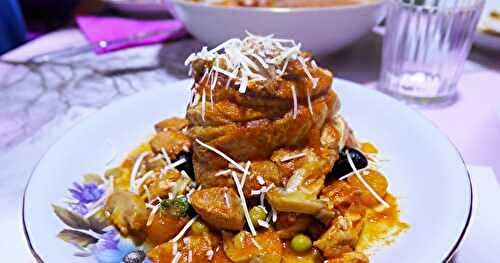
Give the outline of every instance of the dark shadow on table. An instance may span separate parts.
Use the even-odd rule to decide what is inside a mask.
[[[184,79],[188,77],[188,70],[184,63],[187,57],[194,52],[198,52],[202,48],[203,44],[197,40],[193,39],[183,39],[185,40],[171,42],[163,44],[158,54],[158,62],[159,66],[165,70],[169,74],[179,79]]]
[[[500,52],[477,47],[473,47],[470,54],[469,53],[468,59],[485,67],[492,70],[500,71]]]

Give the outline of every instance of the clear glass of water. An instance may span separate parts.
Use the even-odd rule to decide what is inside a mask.
[[[386,27],[384,37],[381,74],[378,89],[388,94],[411,103],[422,104],[451,104],[457,96],[456,86],[462,72],[463,66],[470,49],[477,23],[484,4],[484,0],[387,0],[387,8]]]

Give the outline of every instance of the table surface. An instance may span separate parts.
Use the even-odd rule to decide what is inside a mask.
[[[9,242],[0,242],[0,251],[7,251],[6,262],[33,262],[25,242],[21,222],[21,205],[23,189],[35,164],[52,144],[71,127],[84,117],[115,100],[155,86],[163,86],[167,83],[188,77],[183,62],[188,55],[202,46],[198,41],[191,39],[124,50],[104,55],[86,54],[42,65],[22,62],[34,55],[69,46],[85,43],[85,39],[77,29],[66,29],[46,35],[3,56],[0,62],[0,162],[2,169],[0,173],[0,206],[2,210],[0,221],[2,232],[9,238]],[[468,164],[488,166],[500,173],[500,53],[491,53],[473,48],[458,87],[460,94],[458,101],[449,107],[419,110],[445,132],[457,147]],[[350,47],[335,54],[317,59],[320,64],[332,70],[335,76],[373,87],[378,79],[382,41],[379,35],[372,33]]]

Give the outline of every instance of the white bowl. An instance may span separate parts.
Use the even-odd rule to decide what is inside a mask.
[[[188,2],[181,0],[173,0],[177,17],[182,20],[189,32],[200,40],[213,47],[231,38],[243,37],[246,30],[253,33],[262,35],[273,34],[277,37],[293,39],[302,43],[304,50],[311,51],[315,54],[323,54],[336,51],[352,43],[370,31],[384,16],[384,1],[354,5],[314,8],[263,8],[241,7],[224,7]]]

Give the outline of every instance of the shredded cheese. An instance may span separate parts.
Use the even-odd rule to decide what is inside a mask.
[[[252,196],[256,195],[260,195],[261,194],[261,190],[251,190],[251,194]]]
[[[151,171],[146,172],[140,179],[136,181],[136,185],[135,189],[136,191],[133,193],[137,193],[137,189],[137,188],[141,187],[142,184],[149,178],[155,175],[155,172],[153,170],[149,170]]]
[[[293,99],[293,119],[296,119],[298,111],[298,105],[297,96],[295,88],[295,87],[292,83],[291,88]]]
[[[261,185],[265,185],[265,181],[262,176],[261,177],[260,175],[256,177],[257,182]]]
[[[251,163],[250,161],[247,161],[245,168],[245,172],[244,170],[242,178],[241,181],[242,188],[245,184],[245,182],[248,175],[249,174],[249,170]]]
[[[228,208],[230,208],[230,204],[229,195],[228,197],[227,192],[224,192],[224,198],[225,206]]]
[[[186,159],[182,158],[178,160],[173,163],[170,164],[164,167],[161,171],[161,175],[165,174],[168,171],[175,168],[180,165],[186,162]]]
[[[283,157],[280,161],[282,162],[286,162],[294,159],[301,158],[307,155],[305,154],[307,153],[299,153],[297,154],[291,155]]]
[[[271,65],[282,66],[281,70],[277,68],[276,73],[281,76],[285,73],[289,60],[302,59],[305,65],[304,59],[301,55],[301,43],[297,44],[292,40],[273,38],[273,35],[261,36],[255,35],[247,32],[247,37],[241,40],[236,38],[230,39],[214,48],[209,50],[205,46],[199,52],[189,55],[185,62],[185,66],[189,66],[192,71],[192,62],[199,59],[213,62],[209,74],[213,72],[210,83],[211,89],[215,88],[217,80],[217,73],[225,74],[228,78],[237,80],[239,84],[239,92],[244,93],[248,87],[249,81],[257,81],[266,79],[262,74],[262,70],[271,70]],[[313,81],[310,73],[305,66],[308,77]],[[201,83],[206,79],[206,72],[199,82]],[[221,60],[224,60],[223,69],[220,63]],[[311,66],[315,69],[317,65],[315,64]],[[227,81],[226,88],[229,85]]]
[[[174,243],[179,241],[184,235],[191,226],[196,220],[196,219],[200,216],[196,215],[188,221],[176,236],[169,241],[170,242],[174,242]]]
[[[208,258],[208,260],[212,260],[212,259],[214,255],[214,251],[211,249],[207,251],[206,254]]]
[[[155,215],[161,206],[161,205],[159,202],[158,204],[153,207],[152,206],[152,211],[151,211],[147,220],[146,226],[147,224],[147,226],[151,225],[151,224],[153,220]],[[149,205],[148,203],[147,206]]]
[[[273,206],[272,209],[272,222],[276,222],[277,220],[277,212],[274,208]]]
[[[310,93],[309,89],[306,89],[307,93],[307,100],[309,112],[312,114],[310,115],[314,115],[314,114],[311,101]]]
[[[246,203],[245,196],[244,196],[242,187],[237,177],[235,172],[232,172],[231,174],[233,178],[235,184],[239,195],[240,197],[241,206],[242,206],[247,223],[251,232],[253,236],[256,236],[256,232],[254,227],[250,218],[249,212]]]
[[[198,139],[195,139],[196,142],[208,149],[216,153],[225,159],[230,163],[240,170],[241,172],[245,172],[245,168],[243,168],[240,164],[235,161],[219,150],[209,145],[204,143]]]
[[[150,152],[143,152],[137,157],[134,163],[130,177],[130,191],[134,193],[136,192],[136,188],[135,179],[142,163],[142,162],[144,159],[149,153]]]
[[[220,176],[228,174],[232,172],[233,171],[229,169],[225,169],[227,170],[223,170],[218,172],[213,176]]]
[[[357,177],[372,195],[383,205],[387,208],[390,207],[388,203],[383,200],[371,187],[363,178],[355,166],[348,150],[346,150],[347,159],[350,165]]]
[[[177,252],[172,260],[172,262],[170,263],[178,263],[179,260],[182,255],[182,254]]]
[[[201,112],[202,120],[205,121],[205,115],[206,99],[206,95],[205,88],[203,88],[202,93],[202,97]]]
[[[256,249],[262,250],[263,249],[261,245],[252,237],[251,239],[250,239],[253,244],[258,248]]]
[[[270,227],[269,223],[266,223],[268,222],[262,220],[258,220],[258,223],[261,227],[268,228]]]
[[[163,157],[167,163],[167,164],[171,164],[171,160],[168,155],[164,147],[162,147],[161,150]]]

